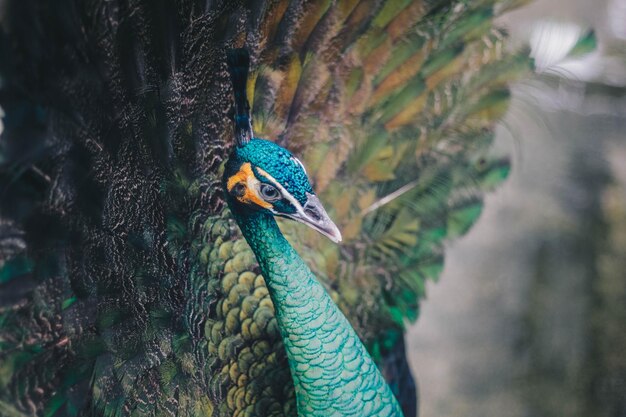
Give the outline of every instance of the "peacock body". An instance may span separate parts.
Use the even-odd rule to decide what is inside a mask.
[[[503,33],[492,26],[493,18],[519,2],[475,1],[382,1],[244,2],[62,0],[55,3],[6,0],[1,18],[0,103],[5,114],[0,152],[0,414],[10,416],[128,416],[159,415],[268,416],[297,415],[294,379],[280,331],[290,319],[295,327],[304,317],[277,317],[278,298],[267,275],[283,264],[263,261],[262,253],[297,257],[291,246],[304,258],[302,279],[321,280],[315,294],[329,294],[360,337],[408,416],[416,414],[415,387],[406,365],[403,336],[404,321],[416,319],[426,279],[436,279],[443,266],[443,242],[466,232],[480,214],[483,193],[501,182],[509,172],[508,160],[488,154],[495,124],[507,105],[509,80],[529,65],[524,56],[505,52]],[[278,160],[284,146],[303,161],[286,154],[294,169],[303,165],[314,188],[345,239],[340,246],[293,222],[262,219],[275,238],[271,245],[246,243],[246,226],[224,192],[222,178],[232,178],[232,136],[229,114],[232,98],[225,50],[244,45],[251,53],[252,69],[246,85],[254,117],[249,130],[235,128],[235,134],[270,138],[267,161]],[[276,179],[284,169],[268,166],[263,170]]]
[[[283,236],[275,220],[276,216],[288,218],[305,224],[336,242],[341,242],[341,233],[326,212],[311,186],[304,165],[287,150],[272,142],[254,137],[246,90],[249,65],[249,52],[245,49],[228,50],[228,65],[233,85],[235,104],[233,119],[236,145],[225,166],[223,183],[226,200],[233,216],[257,260],[275,310],[275,315],[287,356],[296,395],[298,416],[403,416],[398,403],[379,370],[345,316],[339,309],[302,259]]]

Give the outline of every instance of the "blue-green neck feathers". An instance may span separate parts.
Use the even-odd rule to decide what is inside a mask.
[[[304,262],[281,234],[271,211],[245,204],[228,192],[228,182],[240,175],[242,166],[249,164],[256,177],[258,168],[269,173],[298,201],[304,204],[313,193],[303,169],[286,150],[270,142],[254,139],[246,145],[236,150],[227,165],[224,178],[228,203],[241,230],[256,256],[276,310],[276,315],[288,357],[297,397],[299,416],[401,416],[400,407],[373,361],[348,321]]]

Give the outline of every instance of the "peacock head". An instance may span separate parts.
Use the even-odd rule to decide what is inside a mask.
[[[332,222],[312,188],[303,164],[286,149],[270,141],[255,138],[243,144],[236,146],[225,167],[224,176],[224,186],[229,197],[229,204],[250,209],[269,212],[273,215],[288,218],[305,224],[336,242],[341,242],[341,234],[336,225]]]

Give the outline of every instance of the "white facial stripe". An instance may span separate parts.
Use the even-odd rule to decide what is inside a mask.
[[[251,189],[258,189],[260,185],[261,182],[253,176],[248,176],[246,180],[247,184],[247,187]]]
[[[307,175],[308,175],[306,169],[301,161],[297,158],[292,156],[290,159],[300,166]]]
[[[279,190],[284,198],[285,198],[296,208],[297,214],[293,214],[277,213],[280,215],[291,218],[295,220],[306,224],[329,238],[336,243],[341,241],[341,234],[338,228],[329,218],[316,196],[307,192],[307,206],[311,201],[313,207],[318,210],[320,218],[312,218],[305,213],[303,208],[300,204],[279,182],[266,172],[257,167],[259,174],[264,176],[269,181]],[[273,209],[272,212],[276,213]]]
[[[275,179],[269,174],[260,168],[257,167],[258,172],[271,182],[275,186],[279,189],[283,197],[287,199],[296,209],[298,213],[306,217],[303,209],[299,202],[295,198]]]

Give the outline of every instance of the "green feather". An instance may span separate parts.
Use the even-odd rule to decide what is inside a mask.
[[[0,284],[6,283],[12,280],[32,272],[34,267],[34,262],[25,255],[21,255],[16,257],[5,262],[0,269]]]
[[[275,306],[262,270],[227,208],[221,181],[232,146],[232,122],[228,116],[232,98],[225,48],[245,46],[251,53],[251,77],[244,89],[251,93],[255,134],[285,146],[306,165],[312,180],[314,190],[346,237],[339,248],[305,227],[281,224],[284,232],[346,317],[379,366],[384,367],[387,353],[402,341],[404,325],[417,318],[427,279],[437,280],[443,268],[446,242],[467,232],[479,217],[485,193],[503,182],[512,168],[506,158],[488,158],[494,128],[510,101],[509,83],[531,68],[526,49],[515,53],[507,47],[505,34],[493,26],[500,13],[521,1],[411,1],[269,2],[261,8],[249,1],[223,8],[216,3],[200,9],[184,2],[111,2],[107,7],[91,9],[67,3],[62,8],[34,7],[31,1],[7,0],[0,50],[1,106],[6,113],[0,147],[0,291],[11,291],[0,311],[0,415],[80,415],[86,412],[106,416],[276,416],[297,414],[296,395]],[[576,55],[592,48],[596,39],[589,33],[571,52]],[[398,389],[398,376],[383,370],[392,389]]]

